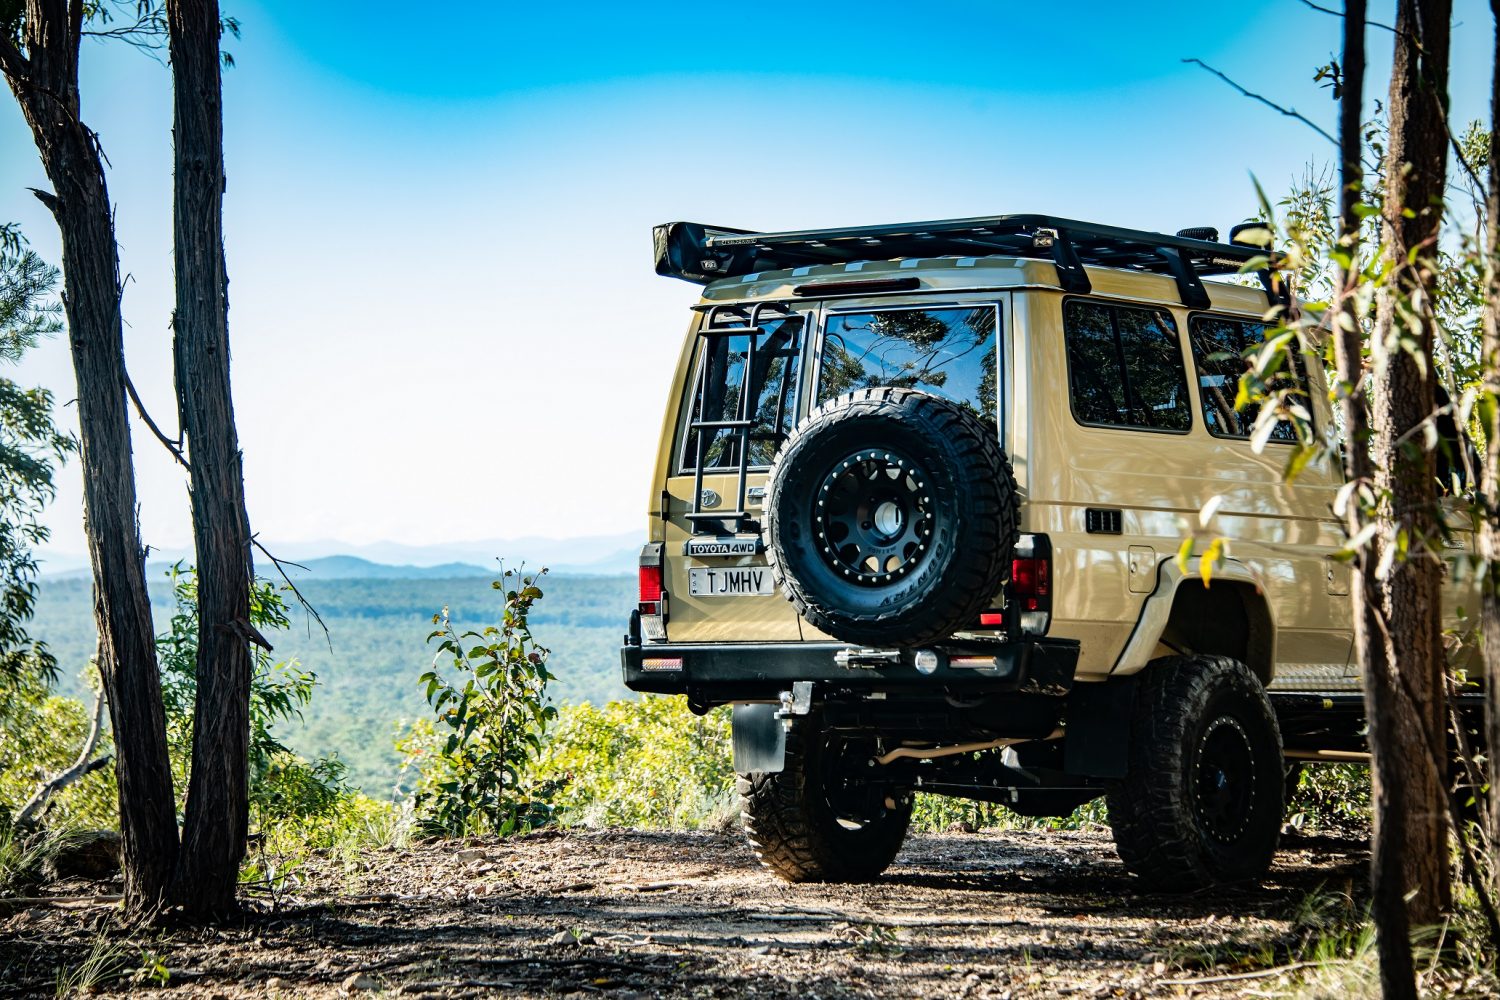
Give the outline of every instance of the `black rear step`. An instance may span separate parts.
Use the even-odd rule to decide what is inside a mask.
[[[1032,257],[1054,262],[1062,288],[1081,295],[1092,290],[1084,265],[1128,269],[1171,276],[1176,281],[1182,301],[1194,309],[1209,305],[1200,275],[1237,273],[1249,262],[1267,253],[1262,248],[1237,242],[1224,243],[1114,227],[1038,214],[1022,214],[885,225],[764,233],[684,222],[667,223],[654,228],[655,268],[658,274],[704,284],[723,278],[807,266],[914,258],[993,256]],[[1269,270],[1257,272],[1273,303],[1280,296]]]

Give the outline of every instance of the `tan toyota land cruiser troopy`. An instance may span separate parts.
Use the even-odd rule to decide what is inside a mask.
[[[684,694],[695,711],[733,703],[733,749],[748,833],[761,861],[786,880],[856,881],[881,874],[903,844],[915,790],[999,803],[1027,816],[1060,816],[1103,794],[1122,861],[1156,887],[1181,889],[1260,875],[1270,864],[1283,820],[1286,761],[1363,758],[1363,705],[1351,651],[1349,569],[1330,557],[1343,543],[1330,509],[1342,475],[1326,461],[1282,480],[1293,428],[1281,423],[1258,451],[1249,438],[1257,414],[1233,408],[1245,350],[1261,342],[1275,284],[1263,273],[1263,289],[1201,279],[1236,272],[1263,251],[1206,229],[1170,236],[1032,215],[768,234],[674,222],[655,230],[656,271],[706,285],[680,356],[656,464],[639,599],[622,654],[626,684],[635,691]],[[1206,581],[1195,556],[1183,569],[1176,554],[1211,496],[1222,497],[1209,530],[1231,544]],[[1293,369],[1317,428],[1331,421],[1320,370]]]

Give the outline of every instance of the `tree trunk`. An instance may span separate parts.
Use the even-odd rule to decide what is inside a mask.
[[[1346,0],[1343,24],[1343,73],[1339,128],[1340,154],[1339,245],[1349,257],[1349,266],[1338,268],[1339,314],[1333,336],[1338,377],[1338,395],[1345,431],[1345,470],[1348,481],[1373,486],[1369,395],[1363,356],[1365,337],[1358,305],[1360,234],[1362,221],[1358,212],[1364,184],[1362,118],[1365,65],[1366,0]],[[1408,915],[1403,896],[1402,860],[1403,832],[1400,823],[1377,822],[1372,857],[1373,910],[1376,926],[1383,995],[1390,1000],[1416,997]],[[1380,589],[1371,552],[1367,549],[1356,554],[1351,592],[1355,658],[1365,673],[1367,710],[1372,720],[1380,718],[1379,707],[1389,703],[1392,695],[1381,683],[1391,672],[1376,611],[1380,606]],[[1380,779],[1375,771],[1372,793],[1377,818],[1402,815],[1406,810],[1401,782]],[[1348,506],[1345,527],[1350,537],[1356,537],[1365,523],[1366,510],[1356,497]],[[1370,744],[1382,742],[1387,734],[1372,727]]]
[[[95,134],[79,120],[78,57],[83,11],[82,0],[29,0],[26,8],[24,60],[13,47],[0,52],[0,64],[28,122],[54,193],[39,195],[55,215],[61,235],[66,314],[77,388],[86,531],[94,577],[94,610],[99,639],[99,662],[116,744],[126,910],[133,918],[150,914],[164,900],[179,844],[159,678],[137,517],[123,350],[118,254],[104,172]]]
[[[1433,926],[1451,903],[1448,864],[1445,686],[1439,596],[1445,556],[1437,532],[1436,457],[1424,447],[1420,426],[1435,409],[1433,270],[1444,189],[1447,147],[1446,120],[1450,0],[1399,0],[1388,108],[1390,128],[1383,223],[1393,277],[1381,293],[1372,350],[1375,483],[1380,500],[1373,566],[1390,565],[1373,595],[1385,662],[1373,658],[1367,688],[1377,844],[1386,837],[1388,850],[1377,846],[1374,873],[1376,898],[1393,907],[1398,896],[1408,896],[1407,910],[1413,926]],[[1407,553],[1391,552],[1400,535],[1407,540]]]
[[[1487,565],[1481,607],[1482,650],[1486,692],[1486,736],[1490,792],[1489,817],[1490,844],[1500,846],[1500,768],[1494,761],[1494,755],[1500,748],[1500,589],[1500,494],[1500,144],[1495,135],[1500,126],[1500,0],[1491,0],[1495,37],[1493,55],[1491,137],[1488,167],[1487,227],[1486,232],[1487,276],[1481,358],[1484,391],[1490,404],[1480,410],[1484,425],[1486,448],[1483,464],[1482,487],[1485,514],[1480,531],[1480,553]]]
[[[241,460],[231,399],[227,288],[222,229],[222,200],[225,183],[220,68],[220,18],[217,0],[169,0],[167,12],[174,91],[175,184],[174,217],[176,304],[173,323],[176,396],[188,446],[198,581],[197,689],[192,762],[182,846],[173,899],[192,915],[216,918],[232,912],[247,832],[249,703],[252,663],[248,642],[252,569]]]

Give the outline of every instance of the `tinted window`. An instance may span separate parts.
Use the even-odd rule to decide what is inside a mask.
[[[1085,300],[1070,300],[1063,309],[1070,384],[1074,414],[1081,423],[1186,432],[1191,425],[1191,415],[1186,378],[1175,326],[1170,315],[1162,311],[1102,304]]]
[[[1235,404],[1241,375],[1250,366],[1245,353],[1263,342],[1266,327],[1262,324],[1201,315],[1190,317],[1189,334],[1198,374],[1200,397],[1207,427],[1215,436],[1248,438],[1253,430],[1260,408],[1252,403],[1236,413]],[[1299,359],[1294,355],[1290,358],[1292,373],[1282,372],[1271,381],[1271,388],[1293,388],[1307,407],[1307,384]],[[1288,421],[1279,421],[1270,436],[1270,440],[1292,442],[1297,440],[1295,430]]]
[[[991,422],[997,415],[997,386],[996,307],[985,306],[976,308],[898,309],[831,315],[827,321],[817,395],[819,403],[855,389],[879,386],[916,387],[958,402]]]
[[[798,316],[760,318],[761,333],[755,337],[754,366],[748,365],[751,342],[750,334],[714,335],[702,338],[691,421],[720,422],[752,419],[749,437],[749,467],[768,466],[778,446],[790,430],[794,421],[797,375],[805,318]],[[734,428],[711,428],[702,430],[705,468],[737,467],[739,462],[740,432]],[[683,468],[696,468],[700,432],[689,428],[683,460]],[[745,322],[719,317],[715,326],[745,326]],[[742,398],[750,401],[748,414],[742,408]]]

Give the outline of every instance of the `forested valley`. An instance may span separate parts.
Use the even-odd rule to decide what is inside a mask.
[[[293,573],[299,588],[327,625],[327,634],[296,601],[289,602],[287,627],[270,635],[276,661],[293,661],[316,678],[314,694],[297,715],[278,725],[278,733],[290,747],[310,757],[336,756],[347,766],[349,784],[376,798],[391,798],[399,782],[401,757],[394,745],[401,731],[430,712],[416,679],[432,662],[432,651],[424,641],[432,616],[447,605],[458,623],[482,628],[494,599],[489,576],[478,566],[467,577],[390,577],[318,579],[316,574]],[[622,576],[550,576],[546,600],[540,603],[533,619],[551,651],[548,667],[557,675],[549,693],[560,704],[589,701],[597,705],[629,696],[620,680],[618,648],[634,595],[635,579]],[[50,646],[60,665],[59,693],[88,701],[95,639],[90,612],[90,580],[81,576],[41,578],[32,631]],[[174,605],[169,567],[152,563],[147,576],[157,633],[166,631]]]

